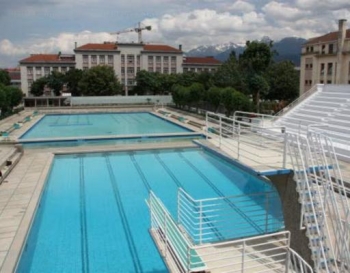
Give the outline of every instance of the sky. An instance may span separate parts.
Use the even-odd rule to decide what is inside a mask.
[[[201,45],[211,45],[232,42],[241,44],[248,40],[257,40],[267,36],[276,41],[286,37],[295,37],[310,38],[337,30],[337,23],[339,19],[348,19],[347,26],[350,27],[350,0],[344,0],[196,0],[21,0],[0,0],[0,67],[13,67],[18,65],[18,61],[34,53],[73,53],[74,43],[77,42],[78,46],[87,43],[101,43],[105,41],[115,41],[126,42],[137,41],[137,34],[133,32],[122,33],[117,36],[110,33],[136,27],[139,21],[145,26],[152,25],[152,31],[143,31],[143,42],[168,44],[174,46],[183,45],[183,50],[187,51]]]

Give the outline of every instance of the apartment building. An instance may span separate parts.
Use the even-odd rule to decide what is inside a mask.
[[[18,87],[16,88],[21,88],[21,81],[20,68],[18,67],[14,68],[9,68],[3,69],[8,72],[9,75],[11,80],[11,86]]]
[[[309,39],[302,47],[300,74],[300,95],[307,91],[314,85],[318,83],[327,84],[350,84],[350,29],[346,29],[346,20],[344,19],[338,21],[338,31],[333,32],[317,37]]]
[[[204,72],[215,72],[222,63],[218,60],[211,56],[207,56],[209,57],[184,57],[183,62],[183,72],[195,72],[199,73]]]
[[[58,71],[64,73],[70,69],[75,67],[75,56],[71,54],[63,54],[60,53],[56,54],[34,54],[24,59],[19,62],[20,66],[21,87],[22,91],[26,96],[30,96],[29,91],[33,82],[38,79],[44,76],[48,76],[52,71]]]

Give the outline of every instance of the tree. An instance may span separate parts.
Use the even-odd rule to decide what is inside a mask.
[[[79,83],[82,78],[83,74],[83,71],[79,69],[70,69],[65,75],[65,82],[67,86],[67,91],[71,93],[72,96],[81,96],[81,93],[78,87]]]
[[[227,117],[231,116],[233,112],[238,111],[249,111],[250,109],[250,102],[247,96],[246,96],[242,93],[235,90],[235,89],[228,87],[230,88],[225,88],[222,92],[222,101],[225,107]]]
[[[65,75],[57,71],[52,71],[50,75],[47,78],[47,86],[51,89],[52,89],[54,93],[56,96],[60,96],[62,90],[65,82]]]
[[[244,91],[245,89],[243,78],[241,73],[240,68],[236,59],[235,54],[231,54],[228,60],[221,65],[215,73],[213,77],[213,82],[215,86],[226,88],[224,87],[232,87],[239,90]]]
[[[254,103],[257,107],[257,111],[259,112],[259,108],[260,94],[267,92],[269,87],[266,78],[266,72],[271,64],[273,58],[274,52],[272,49],[273,44],[271,40],[269,43],[254,41],[253,42],[247,41],[246,48],[242,54],[240,55],[239,62],[240,67],[245,76],[246,80],[248,84],[248,90],[251,95],[252,93]]]
[[[194,83],[188,88],[189,92],[188,96],[189,102],[189,104],[192,105],[194,104],[196,107],[196,111],[198,112],[199,103],[201,100],[203,96],[204,90],[204,86],[200,83]]]
[[[149,72],[145,70],[142,70],[137,73],[136,77],[136,81],[137,85],[135,86],[134,91],[141,95],[143,94],[160,92],[159,91],[161,85],[160,80],[160,73],[150,72]]]
[[[11,111],[12,111],[13,108],[21,103],[23,97],[23,93],[22,92],[19,88],[11,86],[8,86],[4,88],[8,105]]]
[[[2,84],[6,86],[10,85],[11,83],[11,79],[8,72],[4,70],[0,69],[0,84]]]
[[[78,88],[81,93],[86,96],[105,96],[116,95],[121,93],[122,87],[115,75],[112,67],[104,66],[96,66],[84,72],[81,80],[78,85]]]
[[[42,77],[33,82],[31,86],[30,93],[34,95],[35,96],[42,96],[44,92],[44,89],[47,84],[47,79],[46,77]]]
[[[214,86],[210,88],[207,93],[207,100],[213,108],[215,112],[217,112],[220,105],[222,101],[221,99],[222,97],[222,89],[218,87]]]
[[[0,108],[1,112],[0,114],[3,115],[7,112],[7,108],[8,104],[7,98],[5,90],[5,86],[2,84],[0,84]]]
[[[272,64],[269,69],[268,74],[268,78],[270,89],[266,97],[267,99],[274,100],[279,100],[292,101],[298,97],[299,87],[299,72],[295,70],[293,63],[289,61],[283,61],[283,62]]]

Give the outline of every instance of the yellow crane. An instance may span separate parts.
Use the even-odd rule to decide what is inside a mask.
[[[117,41],[118,39],[118,35],[122,33],[133,32],[139,33],[138,34],[138,43],[143,43],[142,38],[142,31],[147,30],[149,31],[153,28],[150,26],[142,26],[141,22],[139,22],[137,27],[133,28],[129,28],[124,30],[119,31],[110,33],[110,34],[115,35],[117,35]]]

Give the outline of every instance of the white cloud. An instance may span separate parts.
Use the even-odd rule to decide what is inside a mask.
[[[297,7],[300,8],[304,9],[321,10],[326,9],[330,10],[349,9],[350,7],[350,1],[348,0],[296,0],[295,2]]]
[[[231,11],[233,13],[240,13],[251,12],[255,10],[255,6],[252,4],[245,1],[237,0],[239,1],[237,1],[231,5],[226,8]]]
[[[265,13],[265,15],[271,18],[276,21],[293,21],[310,16],[311,12],[294,7],[292,7],[284,3],[280,3],[275,1],[271,1],[262,8],[262,9]]]

